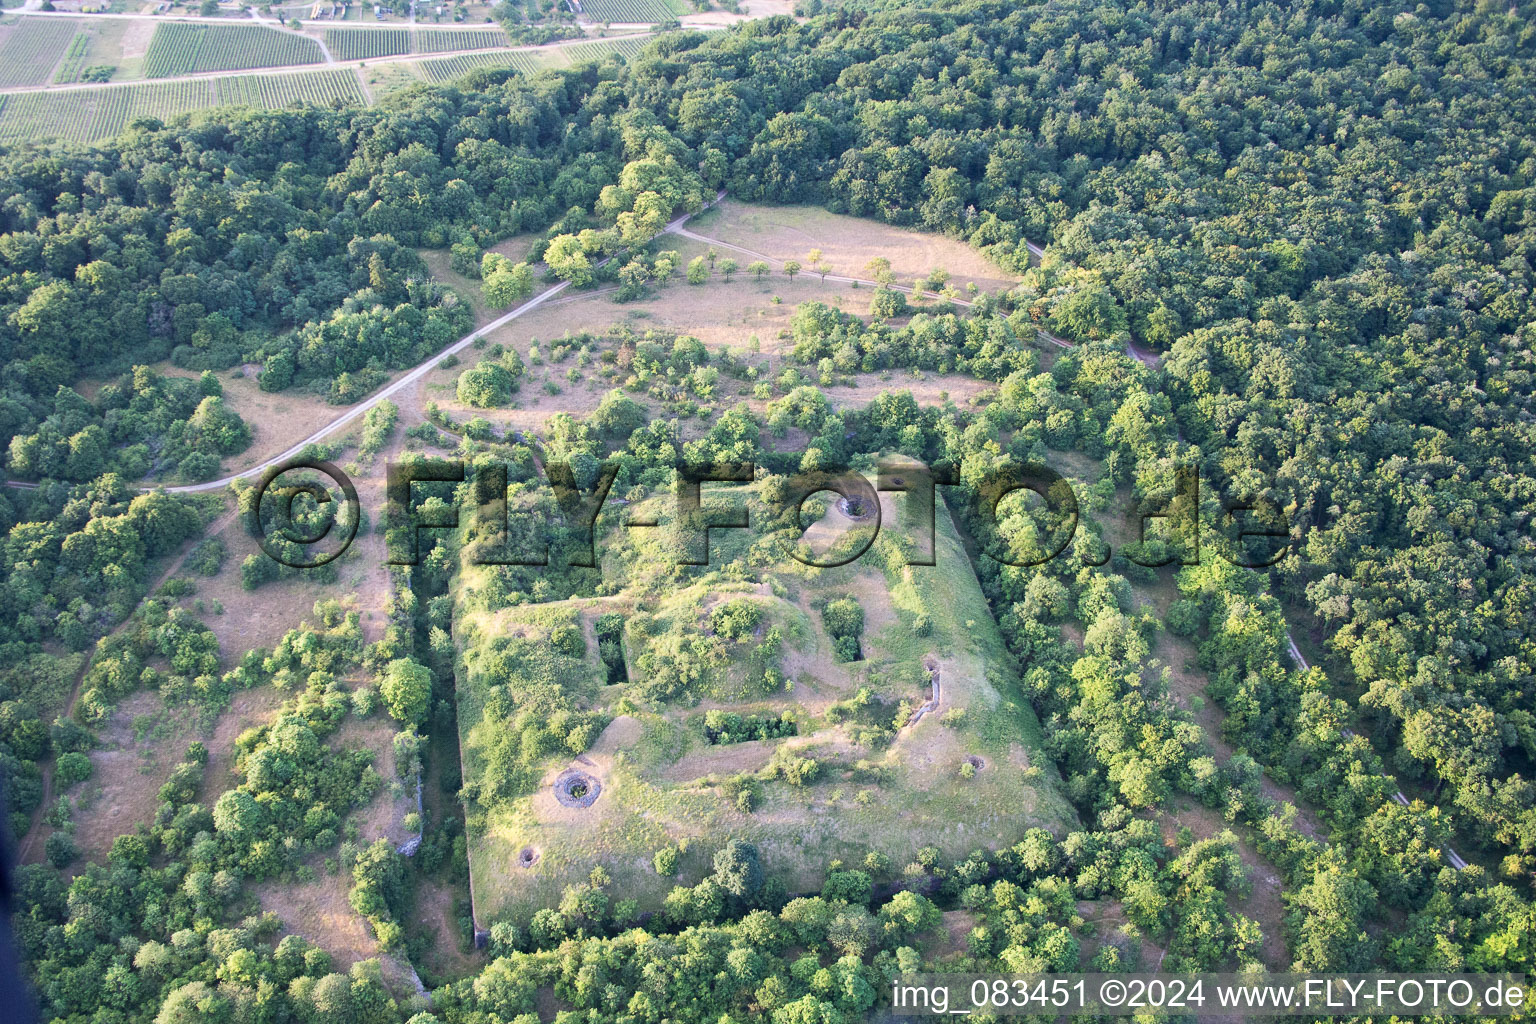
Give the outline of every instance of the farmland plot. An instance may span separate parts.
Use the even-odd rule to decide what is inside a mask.
[[[433,83],[450,81],[479,68],[495,69],[508,67],[526,74],[532,74],[550,65],[530,51],[511,51],[504,53],[481,53],[423,60],[419,63],[426,80]]]
[[[90,35],[82,30],[74,36],[54,78],[55,84],[68,84],[77,82],[85,66],[90,49]]]
[[[282,109],[296,102],[328,107],[336,99],[347,105],[365,105],[366,101],[355,73],[350,68],[296,73],[233,76],[216,80],[218,104],[222,106],[247,106],[270,109]]]
[[[0,144],[48,138],[81,142],[94,142],[117,135],[135,118],[145,116],[167,119],[175,115],[215,106],[213,83],[205,81],[148,83],[89,89],[77,89],[11,94],[0,109]]]
[[[610,53],[618,53],[627,58],[639,52],[651,39],[645,35],[605,40],[596,40],[568,45],[511,51],[504,53],[478,53],[422,60],[420,66],[427,80],[434,83],[449,81],[478,68],[498,68],[509,67],[528,75],[550,68],[565,67],[578,63],[601,60]]]
[[[60,18],[22,18],[13,24],[0,27],[0,87],[43,85],[52,80],[54,70],[69,48],[79,26],[77,20]]]
[[[407,54],[411,52],[410,32],[403,28],[375,29],[326,29],[324,42],[338,60],[355,60]]]
[[[571,64],[592,61],[602,61],[609,53],[617,53],[627,59],[631,58],[652,41],[652,37],[641,35],[578,43],[560,48]]]
[[[508,39],[501,29],[474,29],[434,30],[420,29],[415,34],[415,52],[423,54],[494,48],[508,45]]]
[[[688,12],[689,8],[680,0],[588,0],[583,6],[584,14],[592,20],[616,23],[652,23],[670,20]]]
[[[260,26],[224,25],[162,24],[157,27],[144,60],[145,78],[160,78],[198,72],[324,63],[324,57],[318,42],[313,39]]]

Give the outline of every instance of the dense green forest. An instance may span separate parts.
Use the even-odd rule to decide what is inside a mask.
[[[41,764],[71,771],[112,702],[142,685],[206,707],[280,675],[297,692],[276,724],[240,740],[241,784],[208,793],[193,749],[153,822],[87,867],[57,832],[43,864],[21,869],[17,928],[47,1020],[78,1022],[304,1021],[527,1022],[539,986],[554,986],[570,1021],[847,1021],[866,1011],[893,972],[914,967],[940,908],[972,912],[965,962],[1005,970],[1135,967],[1135,945],[1082,950],[1071,930],[1077,900],[1112,899],[1169,951],[1165,969],[1253,963],[1259,930],[1221,898],[1243,875],[1230,832],[1171,853],[1142,812],[1187,794],[1250,830],[1286,882],[1286,938],[1297,969],[1527,969],[1536,932],[1536,639],[1533,304],[1536,244],[1536,5],[1515,3],[1054,3],[833,3],[804,23],[774,17],[713,35],[669,33],[632,60],[522,76],[481,70],[451,86],[416,87],[371,110],[221,111],[170,126],[140,118],[122,138],[92,149],[30,148],[0,155],[0,421],[10,475],[42,484],[2,496],[0,765],[18,838],[42,803]],[[948,863],[920,851],[911,865],[842,865],[819,895],[774,892],[749,846],[721,846],[713,871],[636,930],[598,876],[531,921],[497,927],[483,971],[397,1003],[367,961],[341,975],[320,952],[251,911],[244,881],[282,875],[305,849],[343,857],[355,875],[354,905],[391,947],[412,877],[455,856],[446,832],[427,868],[380,848],[350,849],[335,823],[378,782],[361,758],[319,758],[319,741],[359,708],[337,681],[340,666],[378,675],[386,692],[422,685],[400,636],[365,649],[335,608],[277,652],[215,651],[207,631],[145,598],[152,561],[197,535],[210,512],[190,499],[133,490],[146,474],[212,475],[206,453],[238,451],[249,439],[211,385],[134,369],[165,359],[193,371],[260,362],[264,389],[306,388],[347,403],[465,333],[471,317],[456,295],[431,282],[416,248],[481,247],[518,231],[548,231],[537,256],[576,284],[618,279],[628,251],[719,189],[746,200],[803,203],[960,237],[1024,278],[1013,292],[913,317],[876,292],[869,322],[810,304],[796,314],[796,374],[772,384],[778,420],[805,430],[815,463],[881,449],[964,462],[956,513],[985,465],[1076,449],[1106,466],[1089,499],[1169,497],[1178,463],[1198,463],[1212,503],[1267,505],[1287,521],[1294,547],[1264,574],[1212,558],[1180,570],[1167,630],[1195,639],[1236,756],[1218,767],[1199,728],[1140,673],[1155,626],[1131,601],[1135,562],[1071,556],[1029,569],[978,559],[983,585],[1047,732],[1082,828]],[[852,367],[956,370],[997,382],[997,399],[978,412],[922,407],[899,393],[841,417],[795,387]],[[549,441],[557,455],[622,453],[630,486],[668,465],[679,445],[665,422],[641,424],[616,404]],[[679,403],[725,358],[631,339],[642,394]],[[793,467],[765,452],[776,425],[733,410],[686,452]],[[1260,792],[1260,767],[1314,808],[1327,834],[1314,839]],[[1028,548],[1043,528],[1019,516],[996,527],[966,519],[978,543]],[[1321,664],[1302,671],[1287,654],[1288,619],[1323,636]],[[93,652],[87,701],[70,717],[43,712]],[[1031,342],[1038,324],[1079,343],[1044,370]],[[410,736],[426,714],[403,697],[390,708]],[[124,374],[86,402],[73,384]],[[1125,354],[1128,343],[1164,356],[1156,370]],[[1451,841],[1473,864],[1453,871],[1440,851]],[[1025,239],[1047,247],[1032,268]]]

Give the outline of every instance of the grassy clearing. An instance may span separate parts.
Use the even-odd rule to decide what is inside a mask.
[[[964,294],[967,284],[974,282],[980,290],[993,291],[1012,287],[1017,280],[962,242],[941,236],[916,232],[864,219],[835,214],[813,207],[768,207],[725,201],[690,222],[690,231],[738,245],[778,260],[794,259],[805,264],[805,276],[812,276],[811,249],[820,249],[833,274],[869,279],[868,263],[879,256],[888,259],[897,283],[908,285],[939,267],[950,272],[952,284]],[[745,264],[751,257],[730,253]]]
[[[424,81],[415,61],[396,61],[387,63],[363,66],[360,71],[367,88],[376,102],[390,94]]]

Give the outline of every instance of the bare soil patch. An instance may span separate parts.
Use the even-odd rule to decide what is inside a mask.
[[[979,917],[973,912],[965,910],[942,911],[940,928],[934,933],[935,937],[930,940],[924,951],[930,956],[935,957],[950,954],[964,954],[969,950],[968,938],[971,931],[979,922]]]
[[[333,970],[344,971],[357,961],[379,955],[378,944],[365,920],[354,911],[349,902],[350,875],[344,871],[333,875],[322,875],[307,884],[278,879],[261,883],[252,888],[263,909],[275,913],[289,932],[301,935],[330,953],[333,959]]]
[[[138,691],[122,700],[98,735],[100,747],[88,753],[93,765],[92,777],[70,791],[75,807],[76,842],[86,860],[103,861],[117,836],[133,833],[138,825],[151,821],[159,804],[159,790],[194,740],[202,740],[210,753],[200,799],[207,805],[241,780],[233,773],[233,746],[235,738],[246,729],[269,722],[285,696],[270,686],[237,692],[230,705],[209,728],[206,717],[194,709],[166,707],[158,692]]]
[[[784,741],[780,740],[753,740],[717,746],[708,746],[692,751],[667,768],[662,776],[669,781],[682,782],[714,775],[727,776],[762,768],[771,760],[774,750]]]
[[[132,19],[121,37],[120,45],[123,58],[142,58],[146,52],[151,39],[157,26],[155,22],[142,19]]]
[[[203,791],[205,797],[212,798],[237,785],[241,781],[234,771],[234,740],[245,730],[270,723],[287,695],[270,685],[235,693],[230,707],[219,719],[206,743],[209,753],[209,760],[206,767]]]
[[[643,724],[637,719],[628,715],[620,715],[611,721],[588,750],[589,756],[612,757],[620,751],[631,746],[639,740],[644,730]]]
[[[373,754],[373,769],[387,782],[371,802],[353,811],[353,819],[358,822],[361,840],[366,843],[385,837],[395,846],[408,837],[401,823],[405,814],[415,810],[414,786],[404,784],[406,792],[398,799],[392,797],[389,783],[396,779],[392,738],[397,729],[381,712],[362,720],[349,714],[329,740],[332,749],[366,749]]]
[[[124,698],[98,737],[102,747],[89,753],[93,768],[91,778],[75,787],[71,794],[78,801],[74,816],[77,844],[85,857],[95,861],[104,860],[117,836],[133,833],[137,824],[150,822],[159,803],[158,793],[194,735],[186,719],[178,723],[164,715],[164,703],[156,692],[142,691]],[[166,736],[137,740],[135,723],[143,716],[159,718]]]
[[[458,885],[434,880],[420,880],[415,891],[415,924],[435,937],[424,959],[423,966],[439,977],[457,978],[476,973],[483,965],[479,957],[462,951],[455,902],[464,893]]]

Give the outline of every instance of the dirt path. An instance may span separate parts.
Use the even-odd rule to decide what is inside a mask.
[[[913,712],[904,728],[909,728],[916,725],[927,713],[937,710],[941,701],[941,667],[934,655],[930,654],[925,659],[925,667],[929,672],[932,689],[930,699]]]

